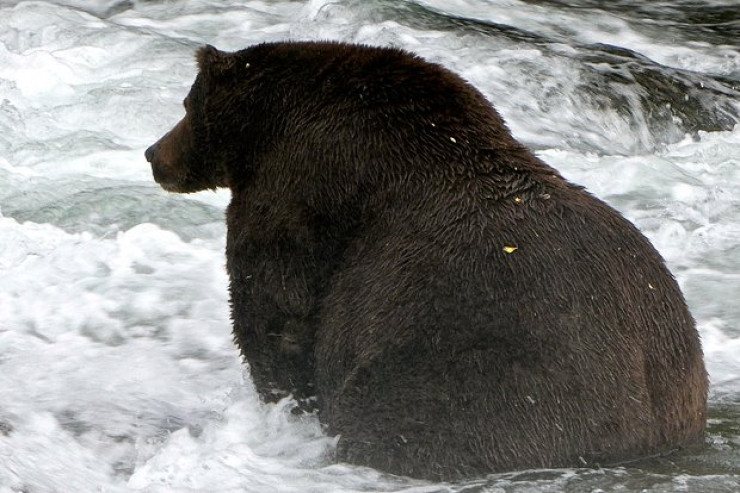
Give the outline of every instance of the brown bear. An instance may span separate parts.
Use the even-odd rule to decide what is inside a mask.
[[[451,71],[402,50],[322,42],[263,43],[231,54],[206,46],[196,54],[200,71],[184,103],[186,113],[182,121],[145,152],[156,180],[166,191],[191,192],[224,186],[231,189],[226,252],[235,338],[263,400],[272,401],[291,394],[302,404],[314,402],[328,434],[339,435],[337,459],[402,475],[443,480],[516,469],[611,464],[703,443],[707,382],[698,333],[677,284],[648,240],[616,211],[565,179],[513,139],[504,122],[482,94]]]

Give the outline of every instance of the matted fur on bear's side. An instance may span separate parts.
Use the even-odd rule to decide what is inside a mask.
[[[707,380],[697,331],[677,284],[648,240],[613,209],[566,180],[513,139],[501,118],[479,92],[452,72],[401,50],[340,43],[267,43],[229,54],[208,46],[198,52],[199,73],[185,101],[185,119],[145,152],[157,182],[168,191],[189,192],[218,187],[229,187],[227,258],[235,339],[248,363],[258,391],[267,402],[292,394],[301,402],[315,402],[328,433],[340,435],[336,458],[394,473],[432,479],[450,479],[512,469],[609,464],[702,443],[705,420]]]

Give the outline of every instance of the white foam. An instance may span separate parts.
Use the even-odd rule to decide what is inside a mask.
[[[575,40],[585,44],[606,44],[630,49],[666,66],[682,69],[725,75],[740,74],[740,51],[736,43],[718,46],[693,40],[690,33],[663,28],[658,24],[644,21],[637,16],[631,16],[628,8],[619,14],[596,8],[589,9],[566,5],[542,5],[516,0],[455,1],[441,0],[417,0],[413,2],[450,14],[511,26],[556,40],[565,39]]]

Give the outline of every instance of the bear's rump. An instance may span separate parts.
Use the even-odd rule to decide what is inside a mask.
[[[361,253],[343,266],[325,300],[316,342],[317,389],[329,432],[340,434],[339,458],[413,476],[423,475],[426,457],[434,457],[440,478],[533,466],[554,467],[588,461],[606,463],[650,453],[659,442],[661,433],[654,412],[646,358],[661,358],[652,346],[666,334],[650,314],[653,302],[633,285],[619,280],[632,267],[626,251],[616,267],[603,260],[615,262],[611,234],[590,231],[582,240],[562,239],[563,249],[553,237],[554,225],[541,251],[536,251],[539,234],[519,235],[525,240],[509,253],[504,240],[492,235],[490,243],[449,257],[450,245],[442,241],[409,248],[378,240],[375,250],[365,241]],[[652,246],[628,230],[622,239],[645,258]],[[672,279],[656,260],[646,270],[657,278],[656,286],[672,285]],[[676,311],[663,314],[670,324],[691,324]],[[519,229],[526,232],[527,221],[518,222]]]

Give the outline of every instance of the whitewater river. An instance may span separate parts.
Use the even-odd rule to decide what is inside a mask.
[[[22,2],[0,0],[0,493],[91,492],[557,492],[645,491],[740,492],[740,3],[736,0],[659,1],[627,0],[425,0],[197,1],[82,0]],[[288,405],[261,405],[231,340],[224,255],[224,212],[228,191],[171,196],[154,184],[142,151],[183,116],[182,101],[196,73],[193,51],[206,42],[226,50],[282,39],[328,39],[405,47],[457,71],[479,88],[503,114],[515,135],[570,179],[584,185],[636,223],[662,252],[684,291],[700,330],[711,383],[708,433],[704,450],[630,467],[534,471],[497,475],[454,484],[431,484],[328,461],[335,440],[323,435],[316,416],[293,417]]]

